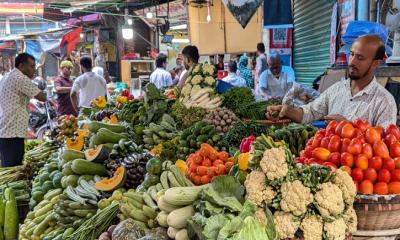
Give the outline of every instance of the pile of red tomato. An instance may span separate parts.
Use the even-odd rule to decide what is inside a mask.
[[[386,130],[380,126],[372,127],[366,122],[361,120],[357,120],[353,122],[345,121],[340,122],[332,121],[328,124],[327,128],[319,130],[314,137],[309,140],[306,147],[301,153],[296,162],[308,165],[313,164],[318,164],[330,167],[334,169],[339,167],[347,172],[351,175],[359,193],[364,194],[376,194],[380,195],[393,194],[400,194],[400,130],[394,125],[390,125]]]

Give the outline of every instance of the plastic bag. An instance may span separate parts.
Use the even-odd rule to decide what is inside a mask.
[[[309,87],[302,85],[298,83],[293,83],[293,85],[283,98],[282,104],[285,105],[290,105],[296,107],[302,106],[316,99],[320,95],[319,92]]]
[[[342,41],[346,44],[350,44],[350,45],[359,37],[363,35],[377,35],[386,43],[388,39],[388,31],[387,27],[381,24],[376,23],[367,21],[351,21],[347,27],[345,34],[342,37]]]

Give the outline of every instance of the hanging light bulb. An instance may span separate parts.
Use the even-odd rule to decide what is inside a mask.
[[[133,20],[129,18],[130,19],[127,19],[128,26],[129,25],[133,25]]]
[[[153,13],[151,12],[147,12],[146,14],[146,18],[149,19],[153,18]]]
[[[208,0],[208,13],[207,18],[206,18],[208,23],[212,22],[211,21],[211,14],[210,3]]]
[[[84,33],[80,33],[80,38],[84,38]]]
[[[133,34],[134,36],[133,29],[130,27],[132,26],[126,25],[125,24],[122,28],[122,35],[124,39],[129,40],[133,39]]]

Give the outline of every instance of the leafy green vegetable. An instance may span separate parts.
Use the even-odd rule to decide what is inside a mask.
[[[269,238],[269,239],[274,240],[275,240],[279,239],[278,234],[277,234],[274,222],[272,213],[271,212],[268,207],[265,207],[265,213],[267,218],[266,231]]]
[[[242,106],[251,103],[255,102],[255,99],[252,93],[251,89],[250,89],[246,87],[236,87],[231,89],[223,95],[224,97],[223,102],[223,106],[224,106],[236,113],[235,111]]]
[[[242,139],[246,137],[252,136],[259,136],[264,133],[268,132],[268,128],[266,125],[260,124],[253,122],[246,123],[242,122],[238,122],[231,128],[225,136],[225,140],[229,143],[229,145],[234,147],[239,148]]]
[[[229,197],[226,196],[224,197],[212,187],[208,186],[202,190],[202,198],[212,203],[219,205],[219,206],[228,208],[230,211],[235,212],[239,212],[242,210],[242,206],[240,202],[238,201],[236,197],[233,196]]]
[[[242,228],[243,224],[243,219],[240,217],[236,217],[234,218],[225,224],[225,226],[219,231],[218,235],[217,240],[223,240],[228,239],[228,238],[233,236],[234,234],[235,233]]]
[[[171,107],[172,111],[172,115],[178,120],[180,125],[184,128],[186,128],[193,125],[193,124],[197,122],[202,121],[206,114],[207,113],[205,109],[199,107],[195,107],[187,108],[181,103],[177,101]]]
[[[208,239],[217,239],[219,232],[223,227],[229,220],[224,214],[220,214],[218,215],[214,215],[207,219],[207,222],[204,228],[203,235]]]
[[[213,189],[222,197],[236,197],[237,200],[242,201],[243,201],[244,197],[244,188],[238,181],[238,180],[231,176],[217,176],[219,177],[215,177],[211,184]]]
[[[244,219],[249,216],[253,216],[255,213],[257,209],[257,205],[251,201],[246,201],[243,206],[243,210],[242,211],[239,215],[242,219]]]
[[[146,85],[145,90],[145,102],[148,103],[157,100],[158,100],[163,97],[162,96],[160,92],[154,84],[150,83]]]
[[[244,225],[240,232],[233,237],[232,240],[240,240],[244,239],[251,240],[272,240],[268,235],[265,226],[259,222],[253,217],[247,217],[244,221]]]

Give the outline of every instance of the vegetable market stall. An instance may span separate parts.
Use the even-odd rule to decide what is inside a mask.
[[[337,123],[331,122],[326,129],[317,130],[311,126],[295,124],[271,126],[256,122],[264,117],[266,107],[274,102],[257,102],[247,88],[233,88],[222,96],[215,92],[214,66],[203,64],[190,69],[189,83],[181,89],[160,91],[152,84],[146,85],[144,98],[135,99],[126,91],[107,100],[100,97],[92,101],[92,107],[84,110],[85,116],[80,119],[65,115],[59,119],[59,132],[56,141],[47,141],[27,151],[23,166],[0,169],[0,234],[6,239],[75,239],[119,240],[124,239],[233,239],[306,239],[350,239],[357,230],[357,215],[359,219],[358,229],[362,229],[365,217],[359,207],[359,198],[367,194],[373,197],[399,193],[397,173],[400,169],[398,151],[400,131],[392,126],[385,130],[379,127],[372,127],[361,121]],[[19,200],[29,201],[30,210],[18,229],[17,206]],[[371,227],[391,227],[380,222]],[[387,204],[379,199],[380,204]]]

